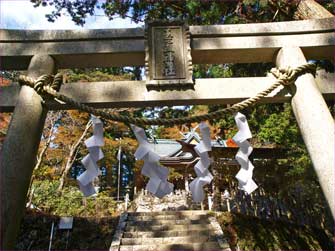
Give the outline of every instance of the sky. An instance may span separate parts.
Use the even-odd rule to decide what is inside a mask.
[[[82,27],[74,24],[70,17],[63,15],[54,22],[48,22],[45,16],[46,14],[51,13],[52,8],[51,6],[34,8],[30,0],[0,0],[0,29],[30,29],[34,30],[43,29],[98,29],[121,28],[133,28],[138,27],[141,25],[130,21],[129,19],[125,19],[117,18],[110,21],[105,17],[101,11],[96,12],[96,16],[89,16],[86,20],[86,24]]]

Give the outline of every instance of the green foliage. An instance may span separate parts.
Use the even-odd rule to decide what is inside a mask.
[[[335,6],[335,2],[330,0],[325,0],[327,1],[322,1],[323,3],[322,2],[323,7],[325,7],[330,13],[334,14]]]
[[[233,72],[231,68],[227,65],[212,65],[209,69],[209,73],[208,75],[212,78],[228,78],[233,76]]]
[[[161,118],[176,118],[187,117],[188,115],[188,111],[186,107],[178,108],[166,107],[162,107],[164,108],[160,109],[157,115]]]
[[[257,137],[260,142],[269,142],[274,143],[278,146],[283,147],[287,149],[289,153],[288,163],[293,167],[286,175],[300,175],[305,172],[309,168],[311,168],[311,161],[309,157],[305,146],[303,141],[297,124],[292,111],[290,104],[284,104],[281,109],[268,115],[263,121],[258,131]]]
[[[218,220],[226,235],[230,240],[230,244],[236,245],[236,241],[241,250],[333,250],[333,245],[331,235],[327,235],[323,230],[314,228],[307,226],[300,226],[280,221],[275,222],[239,214],[232,214],[225,212],[218,217]]]
[[[284,104],[284,110],[278,113],[268,114],[267,118],[264,121],[257,134],[258,139],[263,142],[270,142],[278,144],[276,145],[289,146],[292,144],[296,145],[298,143],[302,143],[300,139],[299,131],[292,115],[291,108],[289,104]]]
[[[176,171],[175,168],[169,168],[169,180],[173,180],[182,179],[183,177],[183,175]]]
[[[129,80],[133,79],[133,75],[131,72],[127,72],[122,68],[113,67],[111,68],[105,68],[83,69],[73,69],[64,71],[62,72],[66,75],[67,81],[68,82],[87,82],[108,81]]]
[[[209,64],[193,65],[193,72],[194,78],[219,78],[242,77],[255,77],[264,76],[275,66],[271,63],[242,63],[238,64]]]
[[[107,0],[98,1],[96,0],[85,1],[77,0],[70,1],[56,0],[31,0],[35,7],[48,5],[53,7],[53,11],[46,15],[48,21],[53,22],[62,15],[68,14],[77,25],[84,25],[88,15],[94,15],[98,10],[103,12],[110,20],[119,17],[124,18],[128,17],[136,23],[154,19],[175,19],[175,18],[187,20],[191,24],[201,25],[210,24],[222,24],[260,22],[291,20],[298,1],[284,0],[277,1],[257,0],[229,1],[216,0],[210,1],[201,0],[163,1],[149,1],[143,0],[133,1],[129,0],[125,1]],[[326,0],[321,3],[329,9],[333,6],[330,0]]]
[[[18,78],[21,73],[22,75],[22,72],[18,71],[14,71],[15,70],[11,71],[0,71],[0,78],[4,78],[12,81],[17,81]],[[1,82],[0,84],[2,84]]]
[[[71,231],[61,230],[57,228],[58,222],[60,221],[60,217],[38,212],[27,210],[21,223],[20,231],[15,250],[46,250],[49,245],[50,228],[53,222],[55,223],[54,234],[52,245],[52,250],[108,250],[115,230],[118,223],[118,217],[105,217],[101,218],[91,217],[74,217],[73,222],[73,228]]]
[[[99,193],[96,197],[84,198],[78,187],[70,186],[66,186],[60,194],[57,190],[59,185],[59,181],[42,180],[44,181],[35,181],[32,186],[33,191],[34,191],[32,203],[36,207],[41,209],[45,212],[53,215],[66,216],[101,216],[112,216],[115,212],[116,206],[116,202],[106,193]]]

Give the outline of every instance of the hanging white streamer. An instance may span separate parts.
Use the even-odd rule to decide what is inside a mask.
[[[93,136],[85,140],[85,144],[88,149],[89,153],[81,161],[83,165],[86,169],[86,171],[80,175],[77,179],[80,189],[86,198],[87,197],[96,194],[95,188],[93,184],[94,179],[102,174],[96,162],[102,159],[105,156],[100,148],[104,145],[103,130],[103,122],[98,118],[94,117],[92,118],[93,126]]]
[[[210,173],[208,169],[211,163],[211,159],[209,158],[208,151],[211,151],[211,147],[210,130],[208,126],[205,122],[201,122],[199,126],[202,138],[202,139],[197,145],[194,149],[196,151],[200,158],[194,167],[197,177],[190,183],[189,188],[192,195],[193,201],[197,202],[201,202],[205,199],[205,195],[203,187],[211,182],[213,178],[212,174]]]
[[[174,185],[167,181],[169,171],[166,167],[159,165],[160,156],[151,150],[150,145],[145,134],[145,130],[141,128],[134,125],[130,125],[135,135],[138,142],[139,142],[139,146],[135,153],[135,158],[139,160],[144,160],[144,164],[141,171],[142,175],[143,175],[149,178],[149,181],[146,186],[146,190],[158,197],[161,198],[168,194],[170,194],[173,190]]]
[[[239,182],[238,188],[245,191],[248,195],[258,188],[257,184],[252,180],[253,171],[254,167],[249,159],[249,155],[250,155],[253,149],[247,139],[253,138],[249,128],[245,115],[238,112],[235,116],[235,121],[237,126],[239,130],[233,138],[234,142],[240,147],[235,157],[239,164],[240,164],[241,168],[235,177]]]

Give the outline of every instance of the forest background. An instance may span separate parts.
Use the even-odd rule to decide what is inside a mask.
[[[121,198],[127,190],[133,191],[136,183],[138,190],[145,183],[139,172],[142,162],[136,162],[133,156],[137,143],[131,130],[124,124],[111,121],[104,121],[105,146],[102,148],[105,158],[99,162],[103,175],[96,184],[99,188],[98,196],[91,198],[83,198],[75,179],[84,169],[79,161],[88,153],[83,142],[92,132],[89,122],[89,114],[73,111],[56,111],[48,114],[31,183],[31,187],[27,196],[27,203],[49,214],[56,215],[91,216],[110,216],[116,212],[118,149],[122,148],[121,183]],[[31,0],[37,11],[45,6],[53,6],[54,10],[45,17],[51,22],[57,22],[58,18],[65,14],[70,16],[77,25],[84,25],[86,18],[98,9],[102,10],[110,20],[117,17],[128,18],[137,23],[142,23],[148,20],[177,18],[187,20],[189,25],[232,24],[289,21],[304,18],[298,10],[300,1],[281,0],[199,1],[192,0],[180,1],[93,1]],[[290,104],[264,104],[242,111],[247,117],[253,136],[252,145],[286,149],[289,157],[283,160],[262,164],[268,168],[255,167],[255,180],[269,196],[281,198],[299,195],[300,199],[313,206],[314,213],[328,215],[326,205],[309,157],[298,128]],[[194,65],[194,78],[219,78],[265,76],[274,65],[269,63],[242,64]],[[132,67],[114,68],[74,69],[62,70],[66,77],[66,82],[80,82],[126,80],[141,80],[143,69],[139,67]],[[201,114],[220,109],[223,105],[197,106],[112,109],[124,115],[169,118],[174,118]],[[232,115],[226,115],[211,124],[212,138],[230,139],[237,131]],[[165,127],[148,127],[148,136],[153,138],[170,139],[181,139],[181,132],[188,132],[196,124],[188,124],[183,126]],[[1,145],[5,137],[11,114],[2,113],[0,117],[0,129]],[[9,85],[21,72],[2,72],[2,85]],[[234,178],[234,172],[227,170],[223,180],[215,181],[221,184],[222,188],[231,187],[231,183]],[[315,61],[318,67],[333,72],[335,67],[328,61]],[[318,2],[332,13],[334,12],[334,1],[325,0]],[[176,181],[185,174],[177,170],[171,170],[170,179]],[[334,117],[334,102],[328,102],[329,108]]]

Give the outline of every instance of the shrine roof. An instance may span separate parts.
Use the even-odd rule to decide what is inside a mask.
[[[149,139],[149,143],[152,148],[153,152],[154,151],[161,156],[166,157],[172,156],[176,156],[180,151],[181,150],[181,146],[176,140],[168,139]],[[213,140],[211,141],[213,149],[214,148],[225,147],[227,147],[226,143],[226,140]],[[192,139],[190,139],[186,142],[192,142]]]

